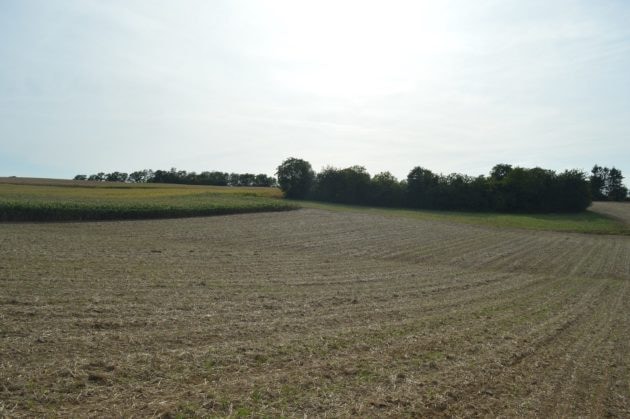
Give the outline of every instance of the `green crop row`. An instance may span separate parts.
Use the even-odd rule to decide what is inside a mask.
[[[155,218],[170,218],[232,214],[271,211],[279,211],[295,209],[295,206],[281,201],[271,202],[259,198],[257,202],[210,202],[206,205],[197,205],[188,207],[180,205],[126,203],[122,204],[111,204],[64,202],[42,202],[30,201],[20,202],[10,201],[0,202],[0,221],[55,221],[88,220],[146,219]]]
[[[98,188],[72,189],[57,185],[48,187],[39,185],[0,185],[0,221],[54,221],[171,218],[289,210],[297,208],[296,204],[281,200],[233,189],[219,190],[215,188],[189,190],[176,188],[168,188],[150,193],[139,188],[119,192]]]

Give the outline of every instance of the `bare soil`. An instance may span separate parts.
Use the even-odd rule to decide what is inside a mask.
[[[398,416],[630,416],[630,237],[501,229],[460,224],[308,209],[290,212],[170,220],[45,224],[0,224],[0,412],[12,417],[215,416]]]

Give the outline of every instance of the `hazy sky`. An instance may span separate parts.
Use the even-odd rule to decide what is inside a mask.
[[[402,178],[417,164],[438,172],[487,173],[496,162],[556,169],[575,168],[590,169],[594,163],[621,168],[630,179],[630,1],[477,0],[455,1],[262,1],[0,0],[0,175],[70,177],[78,173],[174,167],[191,171],[214,170],[272,174],[283,159],[290,156],[305,158],[318,170],[323,166],[363,165],[373,174],[387,169]]]

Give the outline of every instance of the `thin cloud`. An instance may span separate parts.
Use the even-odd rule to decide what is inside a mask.
[[[314,166],[362,164],[372,172],[388,170],[402,178],[415,164],[446,172],[486,173],[497,162],[544,166],[554,169],[573,167],[588,169],[595,163],[614,165],[627,172],[630,99],[622,87],[630,83],[630,6],[617,2],[469,1],[319,2],[276,1],[260,3],[236,1],[203,2],[93,1],[68,0],[57,2],[2,2],[0,21],[0,83],[0,144],[12,174],[29,175],[34,170],[45,176],[69,177],[77,173],[177,166],[188,170],[228,170],[272,173],[282,159],[292,154],[310,160]]]

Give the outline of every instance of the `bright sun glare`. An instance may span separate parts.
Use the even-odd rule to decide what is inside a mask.
[[[292,65],[277,77],[297,88],[306,89],[311,93],[327,96],[356,96],[389,94],[411,88],[410,84],[420,76],[431,78],[436,58],[450,43],[441,27],[442,23],[436,9],[422,2],[399,2],[393,3],[352,1],[348,2],[313,2],[308,4],[291,2],[276,3],[270,11],[272,54],[281,57],[291,57]]]

